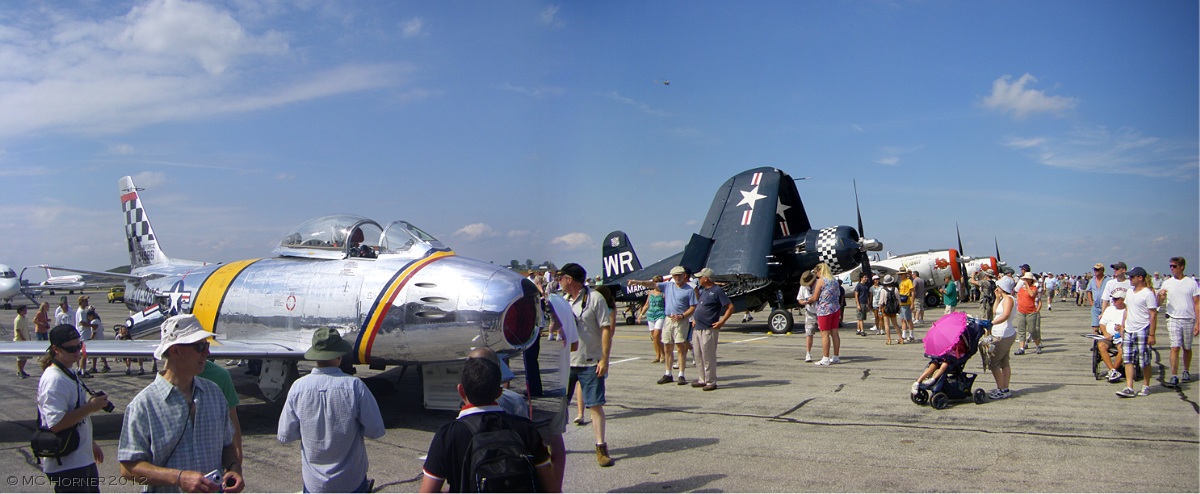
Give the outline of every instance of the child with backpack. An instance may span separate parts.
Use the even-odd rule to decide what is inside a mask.
[[[883,280],[884,287],[881,295],[882,299],[884,330],[887,337],[887,345],[892,345],[891,332],[893,327],[897,328],[898,336],[898,344],[904,344],[904,338],[897,320],[897,316],[900,312],[899,295],[897,291],[895,278],[891,275],[886,275]]]
[[[544,492],[557,485],[549,453],[536,427],[527,419],[508,414],[496,403],[502,392],[500,366],[486,358],[469,358],[464,361],[458,392],[466,404],[456,420],[439,428],[432,440],[423,469],[424,476],[419,492],[434,493],[441,492],[443,484],[448,482],[450,492]]]

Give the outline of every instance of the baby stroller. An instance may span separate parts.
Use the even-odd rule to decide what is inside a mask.
[[[976,389],[973,394],[971,389],[978,374],[964,372],[965,364],[979,351],[979,341],[991,328],[991,321],[968,317],[965,313],[955,312],[944,316],[934,323],[923,340],[927,357],[936,362],[947,362],[948,368],[930,384],[919,384],[916,392],[909,395],[912,401],[919,405],[928,404],[938,410],[947,408],[949,400],[973,399],[974,403],[981,404],[986,400],[986,392],[982,389]]]

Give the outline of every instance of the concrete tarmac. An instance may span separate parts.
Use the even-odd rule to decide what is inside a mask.
[[[842,331],[841,364],[823,368],[804,362],[804,335],[768,335],[763,312],[747,325],[735,322],[721,334],[718,355],[719,389],[711,392],[674,384],[656,385],[664,366],[654,363],[646,327],[618,325],[607,384],[607,440],[616,465],[602,469],[595,463],[592,427],[569,424],[565,437],[568,448],[566,492],[1010,491],[1125,492],[1200,492],[1200,381],[1172,390],[1161,385],[1168,363],[1166,324],[1160,324],[1151,396],[1126,399],[1113,395],[1122,386],[1095,380],[1090,371],[1090,341],[1078,336],[1089,331],[1089,309],[1057,301],[1043,316],[1044,353],[1012,356],[1014,398],[976,405],[966,400],[941,411],[910,402],[909,386],[926,364],[921,343],[885,346],[883,336],[855,336],[850,307]],[[389,433],[367,444],[377,491],[416,492],[424,456],[434,431],[456,414],[422,409],[417,371],[393,369],[378,373],[360,366],[358,375],[366,380],[380,403]],[[242,397],[239,413],[245,436],[247,491],[300,492],[300,449],[275,441],[280,404],[264,402],[252,379],[230,366]],[[30,361],[31,379],[17,379],[13,360],[7,357],[0,367],[0,391],[6,400],[0,415],[0,489],[9,492],[51,492],[28,449],[28,438],[35,426],[35,397],[40,370]],[[123,362],[88,382],[92,389],[106,391],[117,405],[115,413],[94,415],[98,439],[108,459],[100,466],[105,491],[139,491],[117,477],[116,447],[124,406],[153,376],[125,376]],[[93,294],[106,328],[126,317],[123,305],[104,303],[104,293]],[[967,371],[980,373],[975,388],[992,389],[994,382],[975,356]],[[0,311],[0,327],[10,332],[14,311]],[[930,323],[942,314],[938,308],[925,317]],[[820,356],[820,336],[816,338],[814,354]],[[968,304],[968,313],[980,313],[976,305]],[[918,326],[918,339],[929,328]],[[688,378],[699,376],[689,365]]]

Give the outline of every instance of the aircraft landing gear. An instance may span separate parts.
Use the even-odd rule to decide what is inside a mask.
[[[941,297],[936,294],[931,292],[925,295],[925,307],[937,307],[941,305],[942,301]]]
[[[793,317],[791,311],[780,309],[773,309],[768,319],[771,330],[774,334],[785,334],[791,332],[793,325]]]

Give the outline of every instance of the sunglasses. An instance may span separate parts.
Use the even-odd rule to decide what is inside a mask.
[[[1170,264],[1169,266],[1171,269],[1178,268],[1179,266],[1175,264]]]
[[[82,349],[83,345],[81,342],[81,344],[70,346],[58,345],[61,349],[68,353],[77,353]]]
[[[206,341],[201,341],[203,342],[199,342],[188,344],[178,345],[183,346],[190,347],[198,353],[202,353],[209,350],[210,346],[210,343]]]

